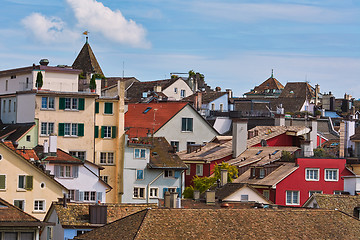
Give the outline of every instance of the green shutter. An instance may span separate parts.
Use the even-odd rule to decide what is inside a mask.
[[[107,114],[113,114],[113,103],[109,102],[105,102],[104,105],[104,113]]]
[[[188,131],[193,131],[193,119],[192,118],[188,118]]]
[[[58,136],[64,136],[64,123],[59,123],[58,130]]]
[[[78,132],[77,136],[84,136],[84,124],[82,123],[78,123]]]
[[[6,176],[4,175],[0,175],[0,189],[5,189],[6,183]]]
[[[60,110],[64,110],[65,108],[65,98],[59,98],[59,108]]]
[[[105,130],[103,125],[101,128],[101,138],[104,138],[104,132]]]
[[[26,184],[25,189],[28,190],[32,190],[33,188],[33,176],[26,176]]]
[[[95,113],[99,113],[99,102],[95,102]]]
[[[182,118],[182,131],[186,131],[186,118]]]
[[[84,110],[85,106],[85,99],[83,98],[79,98],[78,101],[79,101],[78,110]]]
[[[116,138],[116,126],[112,126],[112,132],[111,130],[112,138]]]
[[[95,130],[94,137],[97,138],[99,137],[99,127],[97,126],[95,126]]]

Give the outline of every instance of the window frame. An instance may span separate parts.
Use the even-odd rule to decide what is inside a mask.
[[[305,180],[308,181],[319,181],[320,177],[320,169],[318,168],[305,168]],[[312,171],[317,172],[317,177],[316,179],[314,173],[312,178],[310,172]],[[308,173],[309,170],[309,175]]]
[[[204,175],[203,170],[203,164],[196,164],[196,170],[195,175],[198,176],[203,176]],[[201,171],[199,171],[198,170],[198,167],[200,167],[202,168],[199,168],[199,170],[201,169]]]
[[[308,194],[309,192],[309,196],[310,198],[313,194],[317,193],[321,194],[324,192],[321,190],[309,190]]]
[[[159,188],[157,187],[150,187],[149,192],[149,198],[159,198]],[[153,193],[155,189],[155,194],[156,192],[155,196]]]
[[[17,191],[26,191],[26,175],[18,175],[17,187]],[[21,183],[20,180],[21,176],[22,178],[22,185],[23,185],[21,188],[20,183]]]
[[[25,210],[25,200],[23,199],[14,199],[13,201],[13,205],[17,207],[23,211]],[[23,208],[18,207],[15,202],[22,202],[22,206]]]
[[[40,127],[40,136],[48,136],[53,133],[55,132],[55,123],[53,122],[41,122]],[[51,129],[51,128],[52,128],[52,132]],[[51,126],[53,127],[49,127]]]
[[[285,193],[285,201],[286,205],[300,205],[300,191],[296,190],[287,190]],[[295,191],[297,194],[297,198],[296,202],[292,201],[294,200],[294,195]],[[291,196],[291,202],[288,202],[288,193],[292,194],[291,195],[290,198]]]
[[[164,178],[175,178],[175,171],[173,170],[164,170]]]
[[[135,175],[136,179],[137,180],[144,180],[144,171],[145,173],[144,169],[136,169],[136,177]],[[140,172],[140,176],[139,174]]]
[[[46,200],[42,199],[34,199],[34,203],[33,212],[45,212],[46,210]],[[42,202],[42,209],[39,208],[40,205],[37,206],[36,202],[40,202],[38,203]],[[36,209],[37,208],[39,209]]]
[[[333,168],[328,168],[324,169],[324,180],[327,181],[335,182],[339,181],[339,169]],[[330,171],[336,171],[336,179],[328,178],[327,172],[329,172]],[[333,176],[332,173],[331,176]]]
[[[77,123],[64,123],[64,137],[78,137],[79,133],[79,124]],[[76,133],[74,135],[74,128]]]
[[[41,108],[39,109],[44,110],[55,110],[55,97],[42,97],[41,100]],[[43,100],[46,99],[46,103],[44,104]]]
[[[146,159],[146,149],[144,148],[134,148],[134,159]],[[139,154],[137,154],[137,149],[139,152]],[[142,154],[143,153],[145,154]]]
[[[146,190],[145,187],[140,187],[134,186],[133,189],[133,198],[140,199],[145,199]],[[136,193],[135,195],[135,191],[136,189]],[[141,192],[142,191],[144,192]]]
[[[185,89],[181,89],[180,92],[180,97],[183,98],[185,97],[186,93]]]
[[[182,117],[184,118],[182,118],[181,127],[181,131],[184,132],[193,132],[194,127],[193,125],[194,121],[193,123],[193,118]],[[191,125],[190,123],[191,121]]]
[[[172,141],[171,140],[170,145],[174,148],[175,152],[179,152],[179,141]]]
[[[100,152],[99,157],[99,164],[104,165],[114,165],[115,153],[113,152]],[[111,161],[109,160],[111,159]],[[111,158],[110,157],[111,155]]]
[[[86,160],[86,151],[80,151],[82,150],[76,151],[77,150],[73,151],[69,151],[69,154],[72,156],[82,160]],[[82,154],[83,156],[83,157],[81,156]]]
[[[104,134],[104,138],[108,139],[112,138],[112,127],[110,126],[103,126],[104,130],[103,129]]]

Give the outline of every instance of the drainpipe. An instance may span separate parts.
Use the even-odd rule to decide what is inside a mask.
[[[164,171],[160,171],[162,172],[150,182],[148,183],[147,187],[146,202],[148,205],[149,201],[149,193],[150,185],[156,181],[162,174],[163,176]],[[158,195],[160,192],[159,190]]]

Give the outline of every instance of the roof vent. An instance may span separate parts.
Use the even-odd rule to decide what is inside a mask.
[[[49,64],[49,60],[47,59],[41,59],[39,63],[41,64],[39,65],[46,66]]]

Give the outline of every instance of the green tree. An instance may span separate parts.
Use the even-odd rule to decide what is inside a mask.
[[[215,184],[217,179],[214,177],[200,177],[196,176],[193,178],[194,188],[195,189],[200,191],[201,194],[207,190]]]
[[[95,90],[96,88],[96,79],[95,81],[96,77],[95,75],[96,74],[92,75],[92,77],[90,81],[89,87],[91,90]]]
[[[226,169],[228,172],[228,182],[231,182],[238,177],[238,170],[236,166],[228,165],[230,164],[226,163],[222,162],[219,166],[218,163],[215,167],[214,175],[216,179],[220,179],[221,177],[221,169]]]
[[[38,89],[42,89],[41,88],[43,85],[43,76],[40,70],[37,74],[36,82],[36,86]]]

